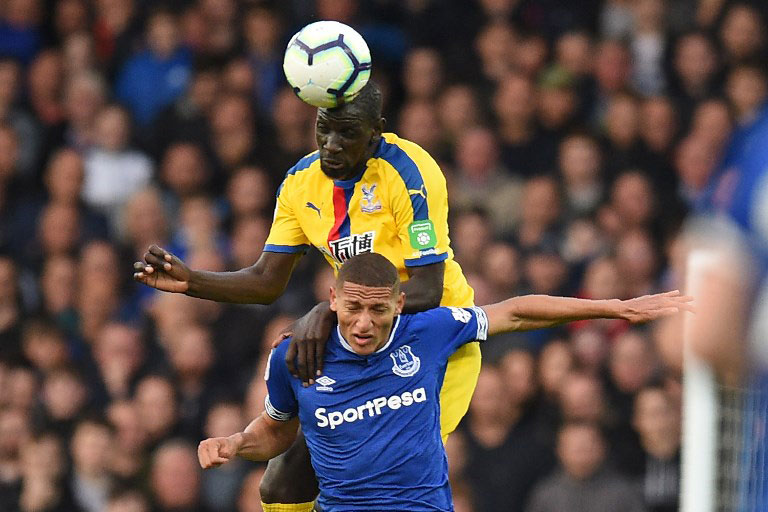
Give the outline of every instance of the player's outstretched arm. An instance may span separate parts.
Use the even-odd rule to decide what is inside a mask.
[[[220,466],[237,456],[254,461],[267,461],[288,450],[296,438],[298,427],[298,417],[285,422],[275,421],[264,412],[247,426],[244,432],[237,433],[228,437],[212,438],[201,441],[198,447],[198,459],[202,468],[206,469]]]
[[[539,295],[520,296],[482,307],[487,314],[489,326],[489,334],[511,331],[520,331],[551,327],[573,321],[606,318],[611,319],[624,319],[634,323],[641,323],[682,311],[692,311],[692,297],[682,295],[676,290],[664,293],[644,296],[627,300],[612,299],[608,300],[595,300]]]
[[[151,245],[144,256],[144,260],[134,263],[134,280],[163,291],[182,293],[195,297],[223,302],[268,304],[277,299],[283,292],[300,255],[295,253],[286,253],[264,252],[254,265],[235,272],[215,272],[191,270],[182,260],[156,245]]]

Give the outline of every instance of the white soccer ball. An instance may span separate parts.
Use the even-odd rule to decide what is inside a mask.
[[[371,60],[370,51],[363,37],[351,27],[337,21],[319,21],[306,26],[292,37],[285,52],[283,67],[287,80],[298,97],[310,105],[323,108],[331,108],[339,106],[353,99],[369,80],[371,71]]]

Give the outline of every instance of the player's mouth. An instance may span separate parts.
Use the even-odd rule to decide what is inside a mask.
[[[373,334],[363,334],[359,335],[357,334],[353,334],[353,338],[354,338],[356,344],[360,346],[364,346],[372,342],[373,338]]]
[[[322,159],[321,162],[323,167],[335,171],[341,171],[345,169],[345,164],[341,161],[329,159]]]

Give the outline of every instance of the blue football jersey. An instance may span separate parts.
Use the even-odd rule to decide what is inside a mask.
[[[368,510],[387,511],[453,511],[446,458],[440,434],[439,394],[449,356],[462,344],[487,338],[488,324],[485,312],[478,307],[464,308],[441,307],[421,313],[397,316],[389,338],[383,347],[367,357],[356,354],[337,329],[331,336],[326,347],[324,373],[313,386],[305,387],[289,373],[284,359],[288,343],[283,343],[271,353],[266,375],[268,394],[265,404],[267,413],[275,420],[284,421],[298,415],[320,486],[318,504],[324,512]]]

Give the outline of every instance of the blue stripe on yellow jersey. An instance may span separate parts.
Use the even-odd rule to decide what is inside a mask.
[[[278,192],[275,214],[265,250],[275,252],[303,252],[310,244],[320,250],[336,271],[348,257],[365,252],[377,252],[388,258],[398,268],[402,281],[409,279],[406,268],[446,261],[442,305],[463,307],[473,305],[473,292],[453,258],[448,231],[448,205],[445,179],[437,163],[420,147],[391,133],[385,133],[363,172],[355,178],[344,181],[331,179],[322,172],[318,152],[307,155],[289,170]]]

